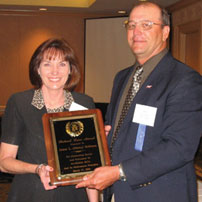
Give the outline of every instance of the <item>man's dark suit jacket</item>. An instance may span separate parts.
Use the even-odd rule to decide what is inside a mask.
[[[133,101],[131,106],[118,134],[118,136],[114,144],[112,157],[113,165],[117,165],[121,162],[127,178],[127,182],[117,181],[113,186],[116,202],[197,202],[197,192],[195,172],[193,164],[194,156],[200,139],[202,128],[202,78],[198,73],[184,64],[174,59],[168,52],[161,60],[143,84]],[[147,126],[142,152],[135,150],[134,147],[136,139],[138,124],[132,121],[136,104],[140,104],[157,108],[157,110],[154,127]],[[119,103],[122,94],[129,77],[133,70],[133,66],[119,72],[115,77],[110,104],[109,104],[106,116],[106,124],[112,125],[112,131],[114,130],[114,124]],[[108,136],[109,146],[112,136],[112,132]]]

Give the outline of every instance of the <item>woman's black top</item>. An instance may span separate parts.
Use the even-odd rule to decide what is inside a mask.
[[[19,146],[17,155],[19,160],[30,163],[35,164],[47,163],[46,151],[45,146],[43,130],[42,119],[42,115],[47,112],[45,107],[39,110],[31,104],[33,97],[34,93],[33,89],[29,90],[12,95],[8,101],[5,112],[2,122],[2,131],[1,142]],[[13,180],[8,198],[8,202],[84,202],[88,201],[85,189],[76,189],[75,186],[68,186],[58,187],[52,190],[45,190],[40,180],[38,175],[34,174],[16,174]],[[72,92],[72,95],[75,102],[85,107],[90,109],[95,107],[92,98],[86,95],[80,93]]]

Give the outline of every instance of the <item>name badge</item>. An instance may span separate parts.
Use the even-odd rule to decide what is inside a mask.
[[[138,104],[137,103],[134,111],[133,120],[131,120],[135,123],[141,124],[144,125],[153,127],[154,126],[157,110],[157,109],[158,108],[145,105]]]
[[[75,111],[82,110],[86,110],[89,109],[81,105],[74,102],[72,102],[71,107],[70,105],[69,111]]]

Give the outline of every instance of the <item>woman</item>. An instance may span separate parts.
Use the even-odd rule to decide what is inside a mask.
[[[65,40],[53,39],[49,39],[40,45],[36,50],[31,59],[29,67],[29,76],[34,89],[29,90],[12,95],[8,101],[2,123],[2,132],[0,152],[0,170],[4,172],[16,174],[14,178],[8,198],[8,202],[83,202],[88,201],[85,189],[77,189],[73,186],[56,187],[49,184],[50,180],[49,173],[54,169],[47,165],[47,159],[43,133],[42,116],[44,113],[68,111],[73,102],[78,103],[81,107],[90,108],[94,108],[94,104],[92,98],[86,95],[74,92],[73,90],[79,81],[80,75],[77,61],[73,50]],[[97,202],[97,194],[95,190],[87,190],[90,201]]]

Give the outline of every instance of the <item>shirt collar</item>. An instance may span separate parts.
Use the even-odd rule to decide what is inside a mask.
[[[165,49],[161,51],[161,52],[156,55],[152,57],[142,65],[144,70],[142,76],[142,83],[147,79],[150,74],[155,68],[162,58],[168,53],[168,49],[166,47]],[[135,68],[140,65],[138,61],[136,61],[134,68],[135,66]]]
[[[45,107],[45,105],[42,92],[41,89],[38,89],[34,91],[34,94],[31,104],[35,107],[40,110],[44,107]],[[64,89],[64,94],[65,98],[64,103],[64,108],[68,110],[69,110],[69,109],[71,105],[73,101],[74,103],[74,100],[71,93],[65,90]]]

